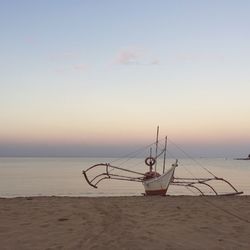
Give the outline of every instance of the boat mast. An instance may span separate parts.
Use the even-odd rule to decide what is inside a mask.
[[[153,168],[151,164],[149,167],[149,171],[152,172]],[[150,149],[150,158],[152,158],[152,146]]]
[[[156,160],[155,163],[155,173],[156,171],[157,161],[158,149],[158,145],[159,131],[159,126],[157,126],[157,130],[156,143],[155,159]]]
[[[166,156],[167,142],[167,136],[165,137],[165,141],[164,154],[163,167],[163,174],[165,171],[165,166],[166,160]]]

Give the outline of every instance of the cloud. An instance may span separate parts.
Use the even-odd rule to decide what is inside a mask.
[[[85,64],[77,64],[73,66],[73,69],[79,71],[86,71],[88,68],[89,67]]]
[[[129,49],[123,49],[118,52],[115,58],[114,63],[120,65],[132,64],[136,64],[140,62],[141,59],[142,61],[143,56],[141,51],[137,49],[127,48]]]
[[[160,63],[159,59],[156,58],[150,59],[149,55],[145,51],[144,49],[140,48],[128,48],[124,49],[121,49],[116,55],[113,61],[113,64],[118,65],[136,65],[140,66],[153,65],[159,65]]]
[[[156,58],[152,60],[151,60],[150,64],[155,65],[159,65],[160,64],[160,60]]]
[[[56,73],[60,75],[62,75],[66,73],[68,71],[64,68],[58,68],[54,70],[55,72]]]
[[[55,69],[55,72],[58,74],[65,74],[72,73],[77,71],[78,72],[86,72],[89,68],[90,67],[86,64],[82,64],[84,63],[81,64],[69,65],[68,66]]]
[[[69,52],[64,52],[54,53],[49,55],[49,60],[52,61],[53,64],[57,66],[57,68],[55,71],[55,72],[60,74],[76,72],[76,71],[81,72],[87,71],[88,67],[88,65],[84,63],[81,63],[80,53],[79,53],[68,51]]]

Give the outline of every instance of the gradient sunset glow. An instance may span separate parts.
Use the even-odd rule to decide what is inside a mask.
[[[167,1],[163,0],[151,1],[58,1],[18,1],[14,1],[1,1],[0,6],[1,46],[0,73],[1,77],[0,108],[1,119],[0,126],[0,156],[79,155],[77,156],[101,155],[104,147],[108,156],[116,153],[115,148],[128,150],[130,146],[146,144],[154,140],[156,126],[160,124],[161,136],[167,135],[197,155],[226,156],[248,155],[250,151],[250,77],[249,73],[250,63],[250,1]]]

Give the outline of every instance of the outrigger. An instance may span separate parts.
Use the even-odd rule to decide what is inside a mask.
[[[99,183],[106,179],[114,180],[140,182],[143,184],[145,191],[145,195],[166,195],[168,189],[170,185],[176,186],[180,187],[180,186],[184,187],[198,191],[202,195],[206,195],[202,187],[207,187],[212,191],[209,193],[216,195],[236,195],[244,193],[239,191],[230,183],[230,182],[222,178],[216,176],[212,173],[206,169],[210,173],[211,177],[207,178],[199,177],[201,178],[192,178],[174,177],[175,170],[178,166],[178,160],[176,159],[172,166],[167,170],[165,170],[166,166],[167,141],[167,137],[165,137],[165,141],[164,148],[158,153],[159,135],[159,125],[157,128],[157,134],[155,143],[151,144],[150,146],[154,145],[155,149],[154,158],[152,155],[152,147],[150,147],[150,152],[149,156],[145,158],[145,164],[149,167],[149,171],[145,173],[140,172],[116,166],[110,163],[102,163],[96,164],[82,171],[82,172],[88,184],[94,188],[97,188]],[[223,193],[219,193],[216,189],[211,183],[212,181],[223,182],[227,184],[232,190],[231,192]],[[157,172],[157,163],[158,159],[163,156],[162,174]],[[96,173],[102,168],[102,172]],[[117,171],[120,173],[113,173]],[[93,173],[91,176],[91,172]]]

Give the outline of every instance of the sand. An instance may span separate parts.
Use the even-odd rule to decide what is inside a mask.
[[[250,196],[228,197],[210,197],[169,196],[165,197],[104,197],[100,198],[72,197],[35,197],[4,199],[0,199],[0,250],[15,249],[19,250],[36,249],[238,249],[250,249]]]

